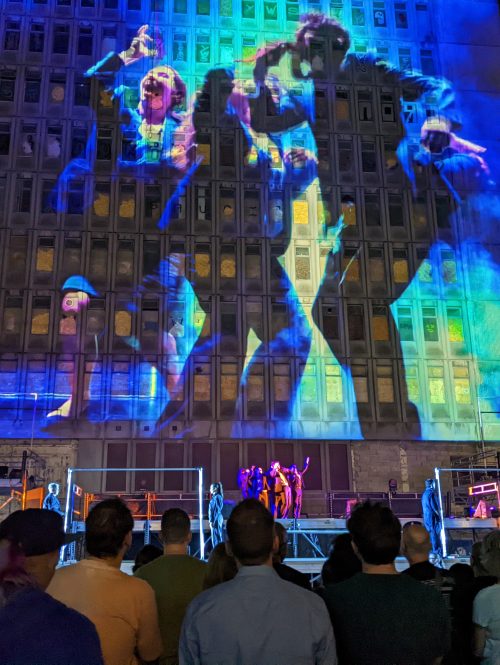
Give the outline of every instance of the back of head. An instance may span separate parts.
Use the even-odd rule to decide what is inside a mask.
[[[278,539],[278,549],[273,551],[273,563],[282,563],[286,557],[287,551],[287,544],[288,540],[286,528],[279,522],[275,522],[274,528],[275,530],[275,534]]]
[[[232,512],[227,524],[228,539],[234,556],[243,566],[261,565],[267,562],[273,549],[274,529],[274,520],[270,512],[257,499],[246,499],[236,506]]]
[[[372,503],[368,501],[356,507],[348,521],[347,526],[360,555],[365,563],[375,565],[382,565],[392,563],[400,551],[401,527],[399,520],[390,509],[379,503]]]
[[[98,558],[108,558],[117,556],[122,548],[125,538],[133,529],[134,522],[131,512],[124,502],[116,498],[102,501],[92,508],[86,520],[86,549],[89,554]]]
[[[321,575],[323,583],[325,586],[347,580],[357,573],[362,571],[361,562],[355,553],[352,547],[351,534],[344,533],[337,536],[334,542],[333,548],[328,559],[323,566]]]
[[[230,580],[234,578],[237,572],[237,566],[235,558],[228,554],[225,543],[219,543],[211,552],[208,560],[203,587],[205,589],[211,588],[219,584]]]
[[[174,544],[178,545],[186,543],[190,540],[191,528],[190,519],[187,513],[181,509],[177,508],[173,508],[164,512],[161,523],[161,529],[162,541],[164,545]]]
[[[493,576],[500,580],[500,530],[496,530],[491,532],[483,539],[481,549],[481,561],[488,575]]]
[[[415,559],[421,561],[427,560],[432,547],[429,533],[422,524],[413,524],[403,528],[402,543],[402,553],[407,557],[410,562]]]
[[[465,587],[473,581],[474,577],[474,573],[472,568],[469,564],[457,563],[451,566],[449,570],[449,574],[457,587]]]
[[[141,567],[151,562],[160,557],[163,553],[161,549],[152,544],[148,544],[140,549],[135,558],[134,565],[132,569],[134,573]]]

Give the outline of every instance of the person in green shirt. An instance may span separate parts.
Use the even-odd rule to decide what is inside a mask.
[[[163,545],[163,556],[139,568],[134,574],[149,583],[155,593],[159,616],[159,622],[163,645],[163,656],[160,660],[160,665],[178,665],[178,650],[180,631],[186,610],[192,599],[202,591],[206,568],[206,563],[188,555],[188,547],[192,538],[190,519],[186,512],[177,508],[171,508],[163,514],[161,524],[161,537]]]

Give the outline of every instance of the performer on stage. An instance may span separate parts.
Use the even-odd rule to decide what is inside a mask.
[[[443,554],[441,538],[442,521],[439,506],[439,501],[435,487],[435,481],[432,479],[428,479],[424,482],[426,487],[421,499],[424,525],[430,535],[431,539],[433,553],[441,560]]]
[[[279,461],[272,461],[268,473],[268,482],[271,487],[270,508],[273,513],[274,517],[280,517],[284,519],[288,519],[292,503],[292,494],[290,485],[286,475]]]
[[[264,488],[264,476],[262,467],[258,467],[254,465],[250,467],[249,483],[249,487],[248,494],[250,498],[254,498],[259,500],[262,492]]]
[[[212,547],[215,548],[219,543],[223,542],[223,514],[222,514],[224,502],[223,501],[223,488],[221,482],[218,482],[211,484],[210,489],[211,497],[208,509],[208,516],[210,525],[211,533]]]
[[[48,493],[45,497],[43,503],[43,509],[50,510],[56,512],[61,515],[64,515],[64,513],[61,509],[60,503],[58,497],[57,499],[60,489],[60,485],[54,482],[48,485]]]
[[[247,468],[242,467],[239,469],[237,483],[242,495],[242,500],[249,498],[249,481],[251,470]]]
[[[306,457],[303,468],[300,472],[295,464],[291,465],[288,469],[282,469],[287,475],[291,490],[293,505],[294,518],[299,519],[301,514],[302,504],[302,498],[304,485],[303,478],[309,467],[310,457]]]

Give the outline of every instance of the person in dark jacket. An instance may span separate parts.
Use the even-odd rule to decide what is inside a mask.
[[[210,500],[208,510],[208,514],[211,532],[212,545],[214,549],[219,543],[223,542],[223,527],[224,521],[222,512],[224,503],[223,496],[223,488],[221,482],[215,482],[210,487],[211,498]]]
[[[442,526],[441,515],[439,505],[439,501],[435,487],[435,482],[432,478],[425,481],[425,489],[421,498],[424,525],[430,535],[433,553],[440,559],[443,553],[441,539],[441,534]]]

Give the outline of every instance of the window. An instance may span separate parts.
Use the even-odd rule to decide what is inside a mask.
[[[120,218],[130,220],[135,219],[136,203],[136,187],[134,183],[120,183],[119,192],[119,199],[118,203],[119,207],[118,213]]]
[[[358,248],[345,247],[344,250],[342,260],[342,274],[345,278],[346,282],[360,282],[360,270],[359,253]]]
[[[54,268],[54,238],[46,237],[40,237],[38,241],[35,269],[37,272],[48,273],[52,272]]]
[[[337,122],[349,122],[351,116],[350,112],[349,91],[345,89],[337,87],[335,95],[335,115]]]
[[[432,307],[424,306],[422,308],[423,322],[424,340],[428,342],[439,342],[439,335],[437,317],[436,308]]]
[[[64,237],[64,248],[62,260],[62,268],[64,276],[75,274],[79,274],[81,269],[82,247],[82,241],[80,237]]]
[[[156,337],[159,330],[159,305],[157,299],[145,299],[142,304],[141,331],[143,337]]]
[[[195,249],[195,270],[197,278],[204,280],[210,279],[211,273],[211,256],[210,245],[202,244],[196,244]]]
[[[293,197],[292,208],[292,213],[293,223],[296,224],[305,225],[309,224],[309,208],[307,198],[305,193],[298,193]]]
[[[19,139],[19,145],[18,154],[23,157],[34,157],[36,150],[36,142],[38,134],[37,125],[23,123],[21,129]]]
[[[15,205],[15,212],[22,213],[29,213],[31,210],[31,206],[33,187],[33,180],[29,177],[18,177],[16,184],[16,193],[14,205]]]
[[[90,79],[76,76],[74,83],[74,106],[88,106],[90,102],[90,98],[91,88]]]
[[[49,103],[58,105],[63,103],[65,99],[66,83],[66,77],[64,73],[55,72],[50,75],[49,82]]]
[[[187,62],[187,35],[184,33],[174,32],[173,39],[173,62]],[[180,13],[176,8],[180,3],[186,8],[186,0],[174,0],[174,12]],[[185,10],[181,13],[186,13],[186,9]]]
[[[433,404],[446,404],[444,375],[444,368],[441,366],[430,366],[428,369],[428,373],[429,379],[428,379],[430,403]]]
[[[372,122],[374,118],[373,115],[373,100],[372,93],[368,91],[358,91],[358,110],[359,118],[361,122]]]
[[[309,247],[295,247],[295,272],[297,280],[310,280],[311,278],[310,251]]]
[[[384,253],[383,248],[375,247],[370,247],[368,256],[369,256],[368,266],[369,272],[369,278],[371,282],[378,283],[385,282],[385,276]]]
[[[100,299],[92,298],[89,304],[86,322],[86,335],[98,335],[103,331],[105,323],[105,301]]]
[[[377,164],[376,145],[374,140],[363,138],[361,142],[361,147],[362,169],[364,173],[377,173]]]
[[[378,401],[381,403],[392,403],[395,401],[393,377],[393,370],[391,366],[377,365],[376,372],[376,377]]]
[[[339,365],[327,364],[325,367],[325,385],[326,401],[329,403],[342,403],[343,399],[342,382],[341,369]]]
[[[24,103],[39,103],[41,92],[41,85],[42,75],[41,70],[35,69],[27,69],[25,76],[24,99]]]
[[[220,210],[222,217],[222,222],[225,228],[229,226],[233,227],[236,220],[236,195],[234,189],[225,188],[221,188],[219,200],[220,202]],[[270,194],[271,201],[275,201],[274,195]],[[273,209],[270,201],[271,210]],[[274,221],[273,216],[270,220]],[[270,210],[270,217],[272,214]]]
[[[234,39],[232,34],[227,34],[221,33],[219,39],[219,61],[222,63],[230,63],[234,62]]]
[[[70,29],[69,25],[65,24],[57,24],[54,26],[54,30],[52,50],[54,54],[67,54],[69,50]]]
[[[361,27],[365,25],[365,13],[363,4],[363,0],[352,0],[352,11],[351,15],[352,19],[352,25]]]
[[[79,28],[77,50],[77,55],[87,56],[91,56],[93,51],[93,27],[89,24],[81,24]]]
[[[365,337],[364,324],[364,314],[362,305],[347,305],[348,327],[348,332],[350,341],[364,341]]]
[[[10,69],[6,68],[1,70],[0,71],[0,101],[10,102],[14,101],[15,94],[16,76],[16,69]]]
[[[23,318],[23,299],[19,297],[6,297],[5,304],[3,313],[2,332],[3,335],[18,335],[22,332]],[[4,379],[4,375],[2,375],[2,380]]]
[[[196,186],[196,218],[200,221],[212,221],[212,201],[211,188],[203,186]]]
[[[33,297],[33,305],[30,330],[32,335],[48,335],[50,319],[50,311],[51,297]]]
[[[209,33],[197,33],[195,41],[195,61],[200,64],[209,64],[211,56],[210,35]]]
[[[378,193],[365,193],[365,213],[366,225],[370,227],[381,227],[381,222],[380,199]]]
[[[471,392],[469,376],[469,370],[465,362],[453,362],[453,382],[456,404],[471,404]]]
[[[247,245],[245,249],[245,273],[246,279],[259,280],[262,278],[261,265],[261,249],[259,245]]]
[[[61,157],[62,147],[62,125],[58,123],[48,124],[45,151],[45,157],[52,159],[57,159]]]
[[[409,279],[408,251],[405,249],[393,249],[393,276],[395,284],[400,284],[407,283]]]
[[[101,182],[96,182],[94,189],[94,198],[92,208],[93,216],[99,220],[109,219],[110,213],[110,201],[111,191],[109,183]]]
[[[235,402],[238,395],[238,368],[236,363],[229,363],[223,362],[221,365],[221,400]]]
[[[324,304],[322,307],[322,318],[323,326],[322,331],[323,335],[327,341],[339,340],[340,337],[339,332],[339,314],[337,305],[332,303],[333,304]]]
[[[16,51],[19,49],[21,29],[21,21],[16,19],[7,19],[5,23],[4,34],[4,50],[9,51]]]
[[[132,332],[132,320],[131,313],[126,309],[126,305],[122,303],[118,303],[114,315],[114,334],[118,337],[129,337]]]
[[[399,63],[400,69],[407,70],[412,70],[412,65],[411,50],[408,48],[398,48]]]
[[[87,131],[85,127],[76,122],[74,122],[72,126],[71,135],[71,158],[75,158],[77,157],[84,156],[85,149],[87,141]]]
[[[435,194],[435,204],[436,210],[437,224],[439,228],[450,228],[451,203],[450,198],[447,194]]]
[[[71,180],[68,186],[67,205],[67,210],[68,214],[80,215],[83,213],[84,203],[84,182],[81,180]]]
[[[245,189],[244,193],[243,212],[244,224],[254,227],[259,224],[260,218],[260,199],[258,191],[254,190]]]
[[[356,226],[357,222],[356,213],[356,206],[354,194],[343,192],[341,198],[341,210],[343,217],[344,224],[348,226]]]
[[[395,12],[395,24],[397,29],[408,29],[408,18],[407,7],[405,2],[395,2],[394,6]]]
[[[397,144],[394,140],[390,139],[384,139],[384,163],[386,171],[394,171],[398,168],[399,164],[397,153]]]
[[[273,368],[273,393],[275,402],[283,402],[288,403],[290,399],[291,384],[290,373],[290,366],[286,364],[282,364],[274,363]]]
[[[442,273],[444,282],[448,284],[453,284],[457,282],[457,269],[456,258],[454,252],[450,250],[441,250]]]
[[[202,363],[194,362],[194,402],[209,402],[211,399],[211,387],[210,364],[206,363]]]
[[[45,25],[40,22],[32,21],[30,27],[28,49],[30,52],[34,52],[39,53],[43,52],[45,43]]]
[[[450,343],[460,343],[464,342],[464,329],[463,325],[462,312],[460,307],[447,307],[448,335],[448,339]]]
[[[422,73],[427,76],[432,76],[436,74],[432,51],[429,49],[420,49],[420,57]]]
[[[378,0],[374,0],[373,5],[373,19],[374,27],[379,28],[383,28],[387,27],[387,16],[385,6],[385,2]]]
[[[397,317],[399,334],[401,342],[409,342],[414,341],[413,323],[412,312],[411,307],[406,307],[402,306],[397,308]]]
[[[210,12],[210,1],[208,0],[196,0],[196,14],[199,16],[209,16]]]
[[[17,286],[24,284],[26,273],[27,262],[28,240],[26,235],[12,235],[10,238],[7,257],[7,269],[5,277],[7,286]]]
[[[132,286],[134,274],[134,240],[119,240],[116,258],[116,283],[121,286]]]
[[[154,240],[145,240],[143,243],[143,249],[142,272],[143,276],[153,274],[157,270],[160,259],[160,245],[158,241]]]
[[[137,11],[141,9],[141,0],[127,0],[127,9],[130,11]]]
[[[161,216],[162,209],[161,208],[161,187],[158,185],[146,185],[144,195],[144,214],[146,221],[152,224],[158,222]],[[173,216],[177,218],[177,215]]]
[[[403,199],[401,194],[388,194],[389,218],[389,222],[391,227],[404,227]]]
[[[97,137],[97,144],[96,159],[102,161],[110,161],[112,157],[113,132],[112,128],[104,127],[99,127]]]
[[[386,306],[380,306],[372,305],[372,332],[374,341],[389,341],[389,333],[388,310]]]
[[[355,390],[357,403],[369,403],[368,375],[367,367],[363,365],[352,365],[351,369],[353,385]]]
[[[345,173],[351,171],[353,168],[353,148],[351,139],[344,139],[338,141],[339,162],[339,173]]]
[[[11,126],[10,122],[0,122],[0,155],[8,155],[10,151],[11,137]]]

